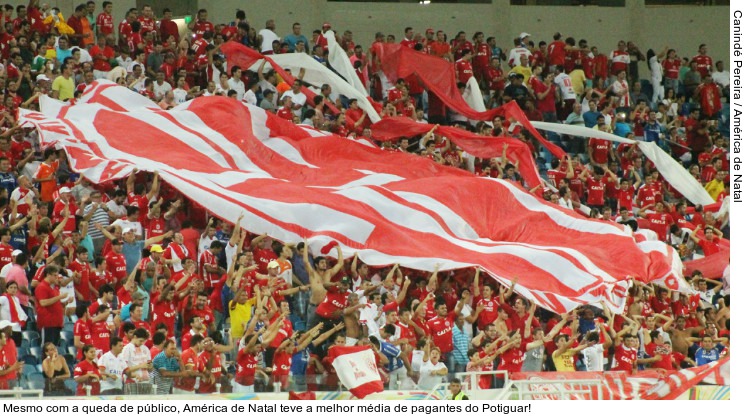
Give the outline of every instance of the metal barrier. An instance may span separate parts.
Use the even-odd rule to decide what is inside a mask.
[[[9,399],[13,398],[17,399],[26,398],[43,398],[43,390],[35,389],[21,389],[21,387],[9,390],[0,390],[0,399]]]

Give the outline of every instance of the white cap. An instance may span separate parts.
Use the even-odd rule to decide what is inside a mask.
[[[14,257],[19,255],[23,253],[23,251],[19,249],[14,250],[10,255]]]
[[[129,232],[133,232],[135,231],[134,228],[129,227],[125,227],[127,228],[124,228],[122,233],[125,234]]]
[[[60,194],[65,193],[71,193],[71,189],[70,188],[65,186],[65,187],[60,188],[59,191]]]
[[[531,35],[529,33],[523,32],[519,35],[519,38],[520,40],[526,37],[530,37]]]
[[[6,320],[0,320],[0,330],[1,330],[7,327],[9,327],[13,324],[10,321]]]
[[[42,74],[37,75],[36,80],[37,82],[42,81],[52,81],[46,75],[42,73]]]

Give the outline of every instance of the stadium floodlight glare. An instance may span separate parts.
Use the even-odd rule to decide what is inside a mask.
[[[420,0],[419,3],[419,4],[424,5],[428,5],[432,2],[429,0]]]

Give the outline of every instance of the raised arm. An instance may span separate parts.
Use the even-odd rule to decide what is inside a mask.
[[[336,275],[342,268],[344,264],[344,261],[342,251],[340,245],[336,245],[337,255],[337,261],[333,268],[331,268],[326,276],[327,280],[330,280],[330,278]]]

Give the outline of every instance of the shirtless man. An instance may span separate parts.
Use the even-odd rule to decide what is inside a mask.
[[[702,326],[686,328],[686,318],[681,316],[676,318],[673,327],[668,330],[672,345],[673,351],[681,353],[687,356],[691,344],[688,340],[688,338],[698,335],[699,332],[705,328]]]
[[[362,326],[360,322],[360,315],[359,310],[366,305],[359,303],[359,295],[356,293],[350,293],[348,297],[348,307],[343,310],[343,319],[346,331],[346,346],[354,346],[363,335]]]
[[[309,276],[311,295],[308,305],[307,316],[307,325],[310,329],[320,321],[316,314],[316,308],[325,298],[327,292],[324,284],[331,284],[331,279],[340,271],[344,264],[343,255],[340,246],[336,245],[337,255],[337,261],[333,268],[328,269],[327,260],[323,257],[315,257],[314,262],[316,269],[309,263],[307,242],[305,241],[303,252],[303,260]]]

